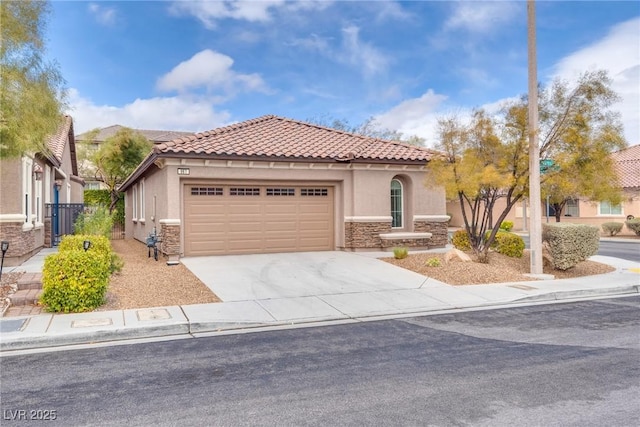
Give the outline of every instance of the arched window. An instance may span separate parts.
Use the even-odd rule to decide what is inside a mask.
[[[392,228],[403,228],[403,187],[401,181],[397,179],[393,179],[391,182],[391,189],[390,193],[391,205]]]

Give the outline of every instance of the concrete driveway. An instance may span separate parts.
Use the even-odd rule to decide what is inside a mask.
[[[287,253],[226,256],[192,257],[182,258],[181,262],[218,296],[225,302],[274,299],[343,294],[418,289],[428,280],[425,276],[397,267],[373,257],[349,252],[332,251],[325,252]]]

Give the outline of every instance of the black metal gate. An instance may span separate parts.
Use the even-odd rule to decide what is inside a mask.
[[[84,211],[84,204],[80,203],[74,203],[70,204],[62,203],[55,203],[53,204],[45,204],[45,218],[51,218],[51,238],[52,246],[57,246],[60,242],[62,236],[74,233],[73,227],[77,217]]]

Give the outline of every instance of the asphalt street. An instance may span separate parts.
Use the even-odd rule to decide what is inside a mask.
[[[640,325],[640,296],[467,312],[360,323],[231,335],[2,357],[2,426],[26,425],[25,420],[54,415],[60,425],[431,425],[540,425],[621,426],[640,425],[640,340],[637,332]]]

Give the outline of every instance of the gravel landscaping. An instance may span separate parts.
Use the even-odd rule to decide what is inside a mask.
[[[162,258],[157,261],[148,257],[147,246],[141,242],[132,240],[112,240],[113,249],[124,259],[124,266],[121,272],[112,276],[107,292],[107,302],[96,311],[157,307],[221,302],[217,296],[182,264],[168,266]],[[463,262],[456,260],[445,263],[443,253],[410,253],[406,259],[385,258],[382,260],[451,285],[466,285],[523,281],[529,281],[534,279],[523,275],[530,271],[528,254],[526,250],[523,258],[510,258],[494,252],[490,253],[489,264],[483,264],[475,262]],[[552,274],[559,279],[602,274],[615,271],[614,267],[591,261],[585,261],[566,271],[559,271],[545,265],[543,273]],[[2,274],[2,281],[0,285],[0,305],[4,304],[8,295],[13,292],[20,273]],[[427,261],[440,260],[440,266],[434,267],[427,265]]]
[[[411,254],[405,259],[384,258],[385,261],[451,285],[466,285],[535,280],[523,274],[530,273],[530,258],[527,250],[522,258],[511,258],[495,252],[489,253],[489,264],[474,262],[462,262],[456,259],[445,264],[444,254],[424,253]],[[553,274],[556,279],[561,279],[602,274],[615,271],[614,267],[592,261],[583,261],[573,268],[565,271],[556,270],[546,264],[543,269],[544,274]],[[433,267],[427,265],[427,260],[438,259],[441,266]]]

